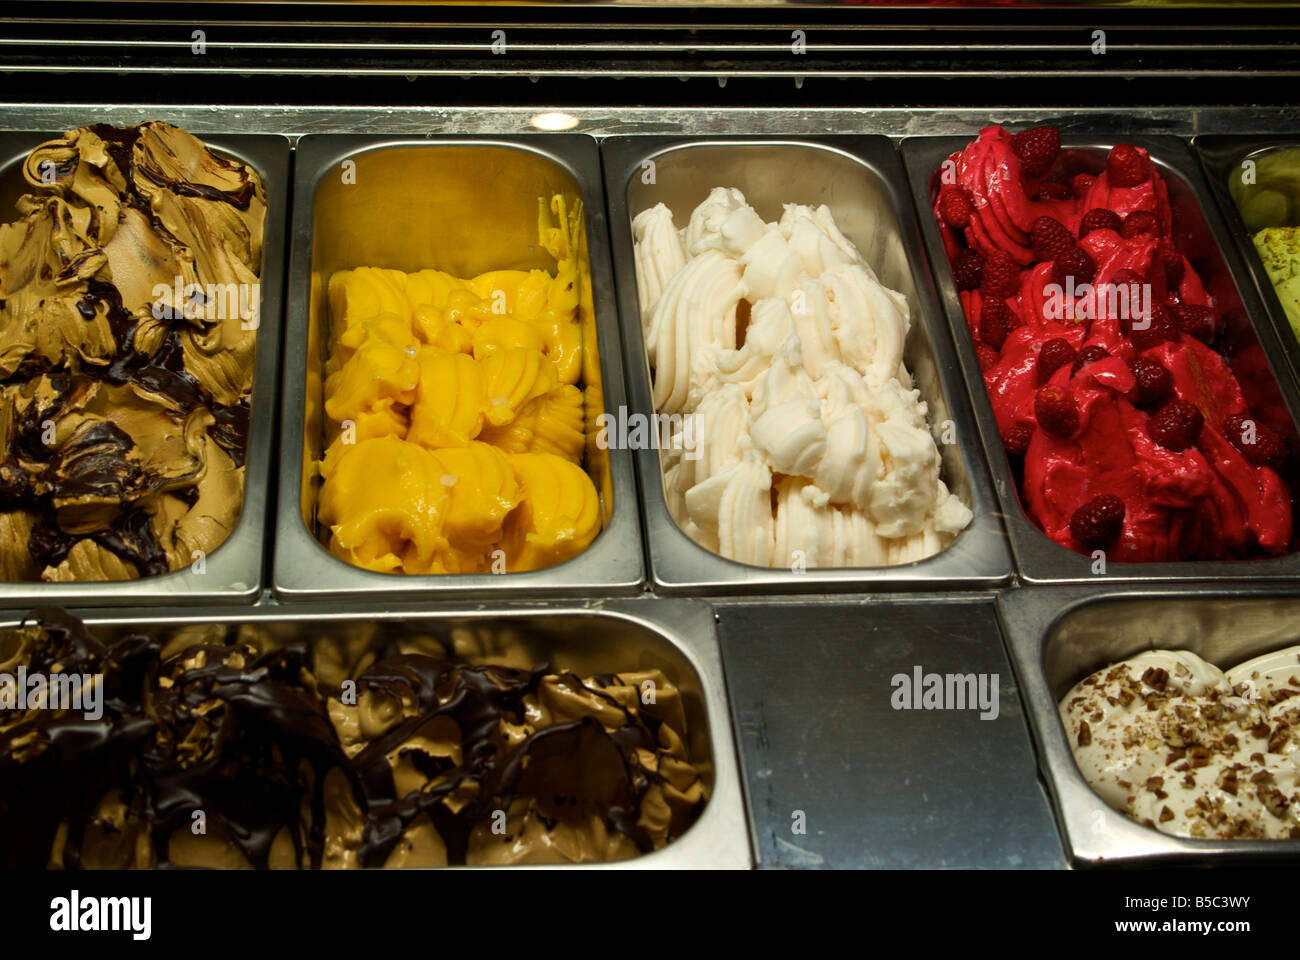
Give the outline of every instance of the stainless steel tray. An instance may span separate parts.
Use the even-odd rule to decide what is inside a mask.
[[[998,494],[1020,577],[1030,583],[1094,583],[1107,581],[1258,580],[1292,578],[1300,574],[1300,551],[1261,560],[1152,563],[1108,563],[1104,575],[1091,573],[1092,559],[1051,541],[1025,513],[1004,449],[932,209],[932,190],[941,162],[971,140],[966,137],[905,138],[901,146],[928,253],[935,264],[936,276]],[[1252,285],[1238,282],[1233,273],[1242,269],[1205,188],[1197,165],[1184,141],[1173,136],[1064,135],[1062,151],[1082,151],[1101,170],[1107,153],[1115,143],[1128,142],[1146,149],[1169,188],[1169,198],[1182,248],[1221,308],[1227,328],[1224,338],[1233,357],[1250,359],[1268,377],[1238,378],[1253,411],[1283,405],[1291,418],[1290,448],[1299,450],[1295,425],[1300,419],[1300,400],[1280,358],[1282,349],[1272,323],[1266,320]],[[1300,481],[1294,472],[1284,477],[1295,497]]]
[[[1241,163],[1249,159],[1257,160],[1266,153],[1287,147],[1300,149],[1300,136],[1276,137],[1217,135],[1203,135],[1193,138],[1192,145],[1201,162],[1212,193],[1219,205],[1227,231],[1231,237],[1243,270],[1253,281],[1265,313],[1271,321],[1288,361],[1292,375],[1300,382],[1300,346],[1253,244],[1252,235],[1248,232],[1228,188],[1229,177],[1241,174]]]
[[[288,176],[290,147],[287,137],[273,134],[199,134],[206,144],[218,153],[251,165],[264,180],[268,206],[264,232],[258,331],[246,459],[244,501],[237,525],[219,547],[206,557],[204,573],[198,574],[190,567],[157,576],[125,581],[66,583],[0,582],[0,607],[13,608],[39,605],[122,605],[193,601],[207,603],[252,603],[260,595],[267,552],[266,535],[277,413],[276,401],[282,326],[282,293],[289,184]],[[26,191],[20,168],[30,150],[60,133],[0,133],[0,219],[13,216],[13,201]],[[71,126],[101,120],[95,110],[86,109]]]
[[[691,594],[819,592],[888,588],[986,588],[1007,582],[1011,573],[1009,553],[965,396],[921,248],[900,165],[892,143],[885,137],[847,136],[779,139],[722,136],[699,140],[658,137],[612,137],[601,142],[632,411],[652,417],[651,381],[640,319],[631,230],[632,213],[663,201],[681,224],[713,186],[737,186],[767,221],[779,217],[783,203],[828,204],[846,236],[855,242],[884,284],[907,295],[912,321],[904,358],[929,409],[929,421],[938,441],[944,421],[953,420],[957,443],[939,443],[944,481],[975,512],[973,522],[941,554],[895,567],[779,569],[755,567],[728,560],[694,543],[668,513],[658,449],[637,451],[653,584],[659,592]],[[643,163],[655,163],[655,184],[642,182]]]
[[[1076,862],[1087,865],[1249,860],[1264,858],[1300,858],[1300,840],[1219,841],[1179,838],[1140,824],[1110,806],[1090,788],[1077,766],[1058,712],[1058,702],[1079,680],[1106,666],[1150,648],[1186,649],[1221,667],[1229,667],[1266,652],[1294,644],[1300,631],[1300,596],[1258,586],[1190,590],[1167,587],[1123,588],[1026,588],[1005,592],[999,599],[999,608],[1013,663],[1039,750],[1039,763],[1052,794],[1066,846]]]
[[[537,197],[557,192],[582,201],[586,212],[587,244],[605,409],[623,405],[623,379],[608,257],[604,207],[595,142],[583,135],[404,138],[320,135],[300,138],[295,157],[295,204],[291,258],[291,295],[284,367],[282,466],[273,579],[276,598],[291,601],[341,596],[398,598],[481,595],[512,597],[634,593],[642,588],[644,574],[632,463],[626,450],[587,458],[598,489],[613,494],[605,503],[605,528],[584,552],[561,564],[538,571],[500,574],[407,576],[380,573],[355,567],[330,554],[315,531],[315,488],[311,466],[321,453],[324,282],[332,270],[367,265],[413,270],[441,266],[472,273],[507,266],[547,266],[548,256],[537,247]],[[356,183],[343,184],[341,163],[354,161]]]
[[[991,593],[895,593],[817,603],[786,597],[762,604],[739,599],[715,605],[759,868],[904,869],[1065,869],[1066,859],[1050,802],[1037,774],[1033,743]],[[984,719],[973,709],[895,709],[898,676],[911,678],[917,669],[942,675],[997,677],[1000,709],[996,718]],[[806,815],[806,833],[791,828],[796,809]]]
[[[159,609],[127,615],[115,611],[91,610],[77,612],[96,632],[109,636],[138,630],[171,632],[186,626],[217,623],[236,628],[247,623],[268,627],[273,639],[320,641],[341,637],[386,639],[394,633],[424,632],[446,637],[455,628],[469,628],[490,653],[496,638],[524,644],[532,655],[584,675],[658,667],[681,691],[687,722],[687,737],[692,762],[702,767],[712,791],[699,818],[682,836],[658,851],[619,863],[582,865],[586,868],[750,868],[753,862],[720,653],[711,607],[701,602],[686,600],[621,600],[589,604],[470,606],[409,607],[399,610],[373,604],[266,606],[243,609]],[[16,626],[20,619],[12,614],[0,620],[0,629]]]

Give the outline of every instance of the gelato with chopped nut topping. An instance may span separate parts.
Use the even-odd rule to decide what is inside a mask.
[[[1270,653],[1224,671],[1186,651],[1151,650],[1086,677],[1061,700],[1060,711],[1075,758],[1086,780],[1110,805],[1146,825],[1183,837],[1229,839],[1300,838],[1300,645]]]

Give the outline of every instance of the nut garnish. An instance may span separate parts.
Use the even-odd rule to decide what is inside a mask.
[[[1280,819],[1284,819],[1290,802],[1275,786],[1260,784],[1257,788],[1257,796],[1260,801],[1272,815]]]
[[[1168,683],[1169,677],[1168,671],[1157,667],[1150,667],[1142,674],[1142,681],[1157,690],[1163,691]]]

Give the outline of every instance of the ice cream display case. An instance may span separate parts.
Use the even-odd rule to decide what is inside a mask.
[[[615,866],[626,868],[920,868],[1072,871],[1300,861],[1292,651],[1300,573],[1293,516],[1300,475],[1300,351],[1287,318],[1297,256],[1284,232],[1300,223],[1284,149],[1300,141],[1300,113],[1276,81],[1300,78],[1300,33],[1283,11],[1239,5],[811,4],[316,4],[68,2],[1,18],[0,240],[0,864],[8,868]],[[259,282],[255,354],[220,319],[173,309],[191,281]],[[1106,765],[1136,704],[1169,721],[1117,773]],[[74,673],[108,697],[92,719],[54,702],[55,677]],[[17,674],[49,681],[34,699],[5,699]],[[216,502],[242,469],[242,510]],[[197,841],[183,826],[201,809],[211,830]],[[1232,185],[1252,160],[1256,191]],[[1122,286],[1140,307],[1103,302]]]

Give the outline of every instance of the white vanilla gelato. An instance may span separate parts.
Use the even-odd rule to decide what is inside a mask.
[[[927,409],[902,359],[909,321],[906,297],[883,286],[853,244],[840,233],[828,208],[788,204],[779,223],[765,223],[736,189],[715,188],[680,231],[663,203],[642,212],[633,221],[638,293],[657,413],[694,415],[696,449],[663,451],[665,493],[674,519],[697,543],[732,560],[767,567],[883,566],[912,562],[940,552],[972,519],[971,511],[940,480],[940,456],[926,419]]]
[[[1144,824],[1178,836],[1225,839],[1300,838],[1300,645],[1261,657],[1224,672],[1188,651],[1150,650],[1081,680],[1061,701],[1060,713],[1082,775],[1106,802]]]

